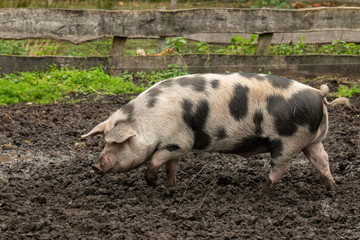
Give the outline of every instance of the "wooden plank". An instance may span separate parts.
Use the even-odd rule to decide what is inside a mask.
[[[265,34],[260,34],[258,38],[258,43],[256,51],[256,55],[269,55],[270,51],[270,46],[272,41],[273,33],[263,33]]]
[[[166,45],[166,39],[165,37],[161,37],[159,38],[158,39],[158,51],[159,53],[163,51],[165,49]]]
[[[7,39],[46,38],[70,41],[74,43],[79,43],[96,39],[116,36],[123,37],[136,36],[140,37],[151,36],[181,36],[194,33],[237,33],[241,32],[248,33],[267,33],[334,30],[345,31],[360,31],[360,8],[321,8],[294,10],[262,9],[200,9],[160,11],[155,10],[139,11],[72,10],[56,9],[43,9],[14,8],[10,9],[0,9],[0,38]]]
[[[119,55],[123,55],[124,46],[127,39],[126,37],[120,37],[114,36],[113,39],[111,54],[113,56]]]
[[[181,56],[177,55],[159,56],[151,56],[147,57],[141,56],[125,57],[119,56],[111,58],[105,57],[49,57],[0,56],[0,74],[22,71],[45,70],[48,65],[56,64],[60,67],[74,67],[78,69],[91,69],[92,67],[101,65],[110,72],[115,75],[125,71],[131,72],[161,70],[167,69],[170,64],[175,64],[180,67],[187,66],[189,73],[203,73],[208,72],[219,73],[223,73],[227,71],[234,72],[254,72],[291,77],[315,77],[321,75],[337,74],[337,75],[358,77],[360,74],[360,57],[354,56],[334,56],[318,55],[296,56],[252,56],[207,54],[187,55]],[[109,66],[111,61],[112,67]]]
[[[318,31],[316,32],[305,32],[283,33],[274,33],[271,44],[283,44],[296,43],[301,40],[301,36],[305,36],[305,43],[310,44],[324,44],[331,43],[335,40],[342,40],[346,42],[356,43],[360,43],[360,31]],[[238,34],[244,38],[249,39],[252,34],[248,33],[198,33],[194,34],[184,35],[183,37],[189,40],[206,42],[216,44],[230,44],[231,39],[234,35]],[[257,41],[253,42],[257,44]]]
[[[198,55],[172,55],[157,57],[159,56],[152,56],[146,57],[140,56],[113,58],[113,73],[116,75],[124,71],[133,72],[142,71],[149,72],[155,70],[161,71],[168,68],[169,65],[176,65],[180,68],[186,66],[189,73],[204,73],[209,72],[214,73],[235,72],[250,72],[261,73],[292,77],[298,76],[307,77],[315,77],[321,75],[328,75],[335,74],[345,76],[354,76],[358,77],[360,74],[360,57],[356,56],[316,55],[294,56],[250,56],[236,55],[204,54]]]

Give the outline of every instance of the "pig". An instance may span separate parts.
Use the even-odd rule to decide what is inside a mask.
[[[319,173],[327,190],[334,189],[336,185],[330,171],[328,156],[322,144],[328,130],[328,115],[326,106],[330,105],[345,104],[351,106],[347,98],[338,98],[330,103],[325,99],[330,89],[324,84],[319,90],[287,78],[262,74],[242,73],[210,74],[197,74],[177,77],[159,82],[113,113],[107,120],[103,121],[82,137],[104,134],[106,145],[97,162],[93,166],[94,171],[99,174],[127,172],[149,161],[144,180],[151,186],[156,185],[158,169],[164,164],[166,172],[165,185],[169,187],[176,185],[176,174],[179,162],[179,158],[192,151],[201,151],[237,154],[246,158],[261,153],[270,153],[270,172],[263,188],[265,191],[273,189],[276,182],[288,171],[292,157],[302,151]]]

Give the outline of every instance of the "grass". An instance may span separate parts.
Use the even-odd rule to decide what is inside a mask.
[[[25,72],[9,74],[5,74],[3,78],[0,78],[0,105],[13,104],[22,102],[46,103],[51,103],[61,101],[66,101],[66,97],[69,93],[100,94],[109,94],[140,93],[157,82],[172,77],[189,74],[185,69],[179,69],[174,66],[170,69],[160,72],[152,72],[148,74],[143,72],[139,72],[134,74],[124,73],[117,77],[110,76],[104,71],[102,67],[96,67],[90,70],[80,70],[64,68],[59,69],[55,66],[50,66],[46,72]],[[137,84],[134,83],[136,80]]]
[[[357,94],[360,94],[360,85],[358,85],[354,84],[351,88],[345,85],[340,85],[338,89],[337,96],[340,96],[350,98]]]
[[[143,10],[163,8],[172,9],[171,2],[170,0],[165,0],[161,1],[155,0],[133,0],[129,1],[119,0],[55,0],[51,1],[45,0],[13,0],[9,1],[0,1],[0,8],[28,7],[53,8],[70,8],[105,9],[128,10]],[[225,1],[203,0],[194,0],[190,1],[186,0],[177,0],[177,9],[200,8],[211,8],[218,7],[241,8],[260,7],[267,6],[267,0],[245,0]],[[280,8],[287,7],[291,7],[291,4],[286,2],[285,0],[272,0],[271,6]]]

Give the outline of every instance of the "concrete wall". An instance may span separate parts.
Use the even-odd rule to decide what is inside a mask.
[[[170,64],[176,64],[180,69],[185,65],[190,73],[197,73],[214,72],[212,73],[236,72],[240,71],[245,72],[270,73],[272,74],[291,77],[315,77],[319,75],[328,75],[333,74],[345,76],[360,76],[360,58],[356,56],[327,56],[323,55],[297,56],[252,56],[204,54],[205,55],[186,55],[182,56],[178,55],[162,56],[145,56],[123,57],[119,56],[111,58],[101,57],[91,57],[87,58],[75,57],[33,57],[11,56],[0,56],[0,66],[4,66],[0,69],[0,73],[9,73],[21,71],[45,70],[48,65],[56,64],[60,67],[73,67],[85,69],[90,69],[95,66],[103,65],[108,72],[113,75],[117,75],[122,72],[126,71],[130,72],[159,70],[160,71],[167,69]]]
[[[59,40],[65,40],[78,43],[105,37],[119,36],[124,37],[137,36],[141,37],[152,36],[182,36],[186,34],[203,33],[283,33],[333,30],[334,31],[360,31],[360,8],[321,8],[294,10],[260,9],[196,9],[173,11],[157,11],[153,10],[143,11],[117,11],[83,10],[41,9],[15,8],[11,9],[0,9],[0,39],[49,38]]]

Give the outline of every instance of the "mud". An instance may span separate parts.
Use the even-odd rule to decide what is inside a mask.
[[[189,153],[180,163],[177,189],[169,190],[164,187],[164,171],[161,170],[157,187],[147,187],[143,176],[146,165],[125,174],[95,175],[90,166],[97,158],[104,144],[101,136],[80,140],[80,135],[85,133],[130,99],[130,96],[90,97],[81,96],[71,96],[80,102],[71,104],[28,105],[24,104],[0,106],[0,239],[7,239],[221,239],[360,239],[360,112],[341,106],[329,108],[330,128],[324,144],[329,155],[331,168],[338,187],[337,192],[325,192],[316,171],[302,154],[296,154],[290,170],[281,180],[269,195],[260,195],[260,190],[269,172],[269,156],[265,154],[246,159],[235,155]],[[327,82],[333,92],[342,80],[330,78]],[[360,96],[351,98],[351,103],[360,109]],[[320,82],[306,82],[311,85],[319,86]]]

